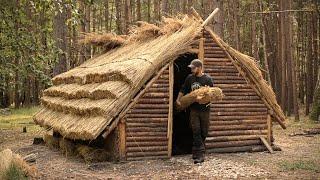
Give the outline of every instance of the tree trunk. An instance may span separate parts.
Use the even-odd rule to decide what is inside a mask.
[[[223,10],[224,12],[223,7],[223,0],[213,0],[213,7],[214,5],[213,9],[218,8],[220,9],[216,16],[214,18],[213,27],[216,34],[223,39],[224,35],[223,37],[223,29],[224,19]]]
[[[121,16],[121,1],[117,0],[115,0],[116,16],[116,17],[117,33],[120,34],[122,34],[123,30],[122,32]]]
[[[137,10],[136,8],[137,16],[137,21],[141,21],[141,0],[137,0]]]

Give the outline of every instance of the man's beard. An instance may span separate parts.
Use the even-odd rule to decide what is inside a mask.
[[[196,76],[200,74],[200,72],[198,71],[196,72],[192,72],[192,74]]]

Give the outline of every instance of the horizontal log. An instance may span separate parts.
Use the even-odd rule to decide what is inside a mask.
[[[226,72],[231,72],[236,73],[239,71],[235,68],[218,68],[214,67],[216,68],[209,68],[211,69],[207,68],[206,68],[205,72],[209,73],[213,73]]]
[[[154,82],[151,86],[151,88],[169,88],[169,84],[160,84],[155,82],[155,84]]]
[[[215,108],[229,108],[244,107],[257,107],[261,108],[262,107],[267,107],[263,104],[210,104],[210,107]]]
[[[168,80],[169,78],[169,74],[167,73],[168,74],[164,74],[160,75],[159,79],[164,79]]]
[[[137,114],[167,114],[169,111],[169,109],[132,109],[131,111],[130,109],[128,113],[132,114],[136,113]]]
[[[168,114],[142,114],[128,113],[127,116],[129,118],[144,118],[148,119],[151,118],[167,118],[168,116]]]
[[[233,147],[245,146],[252,145],[260,145],[261,143],[261,141],[257,139],[258,140],[248,140],[234,141],[218,142],[210,142],[206,143],[206,148],[210,149],[211,148],[216,148]]]
[[[226,131],[209,131],[208,136],[224,136],[241,135],[265,135],[267,134],[267,130],[230,130]]]
[[[150,132],[150,133],[157,132],[167,132],[167,128],[165,127],[128,127],[130,126],[126,127],[127,132],[133,132],[131,133],[140,132],[147,132],[145,133]]]
[[[231,62],[227,61],[221,61],[223,62],[219,61],[214,62],[216,61],[206,61],[203,63],[204,67],[212,65],[213,66],[217,66],[215,65],[222,66],[234,66],[232,62],[230,61]]]
[[[248,99],[250,100],[243,99],[245,100],[234,100],[230,99],[226,100],[224,98],[224,100],[217,102],[213,102],[210,104],[234,104],[232,105],[237,104],[246,104],[250,103],[257,104],[261,104],[264,102],[261,99],[253,100]]]
[[[215,62],[231,62],[231,60],[225,57],[223,58],[206,58],[205,56],[204,61],[204,62],[209,63],[210,61]]]
[[[216,120],[211,120],[210,118],[210,125],[216,126],[217,124],[217,126],[222,125],[240,125],[244,124],[242,125],[255,124],[266,124],[267,122],[267,120],[266,119],[262,120],[218,120],[220,121]]]
[[[158,142],[162,141],[163,142],[167,142],[168,140],[169,139],[165,136],[144,136],[140,137],[128,136],[128,135],[127,133],[126,141],[129,142],[140,142],[138,143],[145,142]]]
[[[139,117],[126,117],[126,122],[129,123],[151,123],[162,124],[166,124],[168,120],[168,118],[167,117],[163,118],[153,118],[141,117],[143,118]]]
[[[248,83],[244,80],[214,80],[214,83],[220,84],[224,83],[222,84],[246,84]]]
[[[169,98],[169,93],[147,93],[143,95],[143,98]]]
[[[142,147],[138,146],[140,147],[127,147],[127,153],[132,152],[151,152],[158,151],[156,152],[161,151],[165,151],[169,148],[166,146],[140,146]]]
[[[135,105],[134,104],[133,108],[138,109],[156,109],[154,108],[159,109],[167,109],[169,108],[169,104],[139,104],[139,103]]]
[[[205,139],[206,143],[215,142],[220,142],[233,141],[250,140],[259,140],[260,137],[267,137],[267,135],[243,135],[241,136],[225,136],[209,137]]]
[[[219,83],[221,84],[216,83],[213,85],[221,88],[223,88],[221,89],[228,88],[243,89],[252,89],[249,84],[229,84]]]
[[[243,77],[239,76],[215,76],[213,77],[214,81],[217,80],[244,80],[245,82],[245,79]]]
[[[244,125],[210,125],[209,128],[210,131],[214,131],[231,130],[260,130],[267,129],[267,124],[246,124]]]
[[[263,112],[217,112],[213,110],[210,112],[210,116],[218,116],[233,115],[267,115],[267,111]]]
[[[141,98],[136,102],[139,104],[168,104],[169,100],[169,98],[155,98],[157,99],[153,98]]]
[[[227,100],[259,100],[262,99],[258,96],[225,96],[222,101]],[[219,102],[221,102],[220,100]]]
[[[210,118],[209,116],[210,121],[214,121],[227,120],[266,120],[267,116],[266,114],[264,115],[250,115],[252,116],[245,114],[247,115],[240,115],[242,116],[236,115],[228,115],[230,114],[222,116],[220,115],[221,116],[215,115],[210,115]]]
[[[156,151],[152,152],[127,152],[127,157],[140,157],[155,156],[163,156],[168,154],[168,151]]]
[[[159,79],[154,83],[161,84],[165,84],[169,82],[169,80]]]
[[[205,53],[204,57],[207,58],[212,58],[210,57],[216,58],[223,57],[227,57],[227,55],[225,54],[207,54]]]
[[[142,161],[146,160],[161,159],[167,159],[170,157],[167,155],[160,155],[156,156],[152,156],[138,157],[127,157],[126,160],[129,161],[139,161],[144,160]]]
[[[168,93],[169,92],[169,88],[167,87],[151,87],[146,91],[149,92],[167,92]]]
[[[165,136],[166,138],[167,132],[133,132],[127,131],[128,135],[127,136],[137,137],[146,136]]]
[[[129,127],[147,127],[145,128],[150,127],[159,127],[164,128],[164,127],[166,128],[167,127],[167,123],[157,123],[151,122],[143,123],[139,122],[141,123],[137,123],[133,122],[135,123],[128,121],[130,122],[126,122],[126,126]]]
[[[238,95],[245,96],[258,96],[256,92],[230,92],[224,91],[223,93],[227,96],[240,96]]]
[[[262,108],[256,107],[233,107],[235,108],[230,107],[224,108],[226,107],[213,107],[212,110],[213,108],[212,112],[231,112],[235,111],[240,112],[238,111],[245,112],[267,112],[267,108],[263,107]]]
[[[226,57],[226,55],[224,51],[222,51],[207,49],[209,50],[205,50],[204,55],[206,57]]]
[[[267,150],[265,147],[266,146],[258,145],[254,145],[252,146],[244,146],[234,147],[218,148],[213,148],[207,149],[207,152],[210,153],[227,153],[244,152],[259,152]]]
[[[142,141],[144,142],[135,141],[133,142],[126,142],[126,146],[129,147],[150,147],[154,146],[152,147],[156,146],[165,147],[167,148],[168,144],[168,141],[154,141],[150,142]]]
[[[216,43],[212,41],[205,41],[204,46],[205,47],[215,47],[220,48],[217,43]]]
[[[223,51],[223,49],[219,47],[215,46],[204,46],[204,49],[207,50],[212,50]]]

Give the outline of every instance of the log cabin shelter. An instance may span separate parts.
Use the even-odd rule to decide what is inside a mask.
[[[198,58],[204,61],[204,72],[210,74],[214,81],[214,86],[221,88],[225,96],[222,101],[211,103],[209,134],[206,140],[207,153],[246,152],[262,151],[273,146],[274,139],[272,131],[273,121],[285,128],[285,116],[277,102],[276,97],[269,83],[264,80],[259,66],[254,59],[232,48],[214,33],[211,27],[200,25],[203,21],[196,15],[187,15],[172,27],[168,21],[158,27],[151,27],[162,34],[149,38],[138,39],[140,35],[150,31],[148,28],[138,30],[130,37],[131,41],[110,50],[104,54],[91,58],[79,66],[52,78],[53,86],[45,90],[41,98],[42,108],[34,116],[34,121],[41,126],[53,129],[53,131],[68,139],[76,141],[78,140],[91,142],[100,140],[100,145],[120,160],[131,160],[161,158],[169,158],[174,155],[190,153],[192,144],[192,134],[188,117],[188,111],[177,112],[173,105],[186,76],[191,72],[187,66],[191,60]],[[167,29],[164,34],[162,29]]]

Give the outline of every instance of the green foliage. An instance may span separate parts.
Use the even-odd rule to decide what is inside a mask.
[[[13,163],[11,163],[11,164],[5,173],[4,178],[6,180],[26,180],[28,179],[22,169],[15,164]]]
[[[319,88],[315,90],[316,92],[315,91],[314,101],[312,105],[312,110],[310,114],[310,119],[315,120],[313,121],[317,121],[319,117],[320,113],[320,88]]]
[[[16,84],[20,86],[22,85],[25,79],[34,79],[40,82],[42,86],[46,87],[51,85],[51,70],[57,60],[57,55],[59,50],[55,47],[55,42],[53,38],[53,25],[52,21],[54,16],[53,1],[49,0],[33,1],[21,0],[19,1],[1,1],[0,4],[0,71],[0,90],[10,89],[12,85]],[[16,80],[16,76],[19,76]]]
[[[317,172],[320,172],[320,165],[313,161],[309,161],[297,160],[299,161],[295,161],[291,162],[287,161],[282,162],[279,164],[281,168],[282,169],[286,171],[306,170]]]

